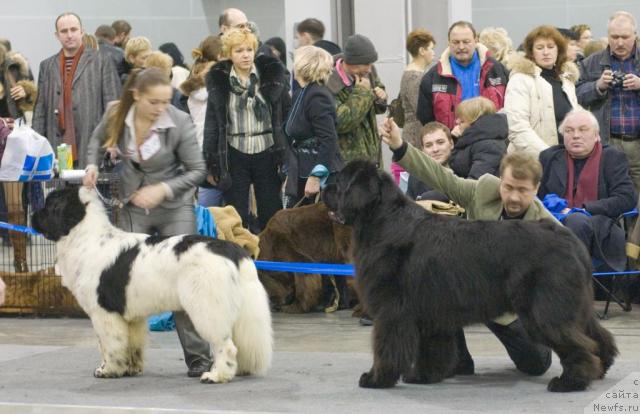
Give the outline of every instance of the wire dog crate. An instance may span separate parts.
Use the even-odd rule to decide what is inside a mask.
[[[5,304],[0,307],[0,315],[82,316],[84,313],[77,304],[71,293],[62,284],[62,277],[56,274],[55,263],[55,244],[41,236],[3,229],[0,233],[2,237],[0,248],[0,276],[6,284]],[[76,183],[57,179],[48,181],[36,182],[1,182],[2,191],[0,191],[0,221],[23,226],[30,226],[32,213],[43,206],[45,196],[52,191]],[[101,174],[97,187],[103,196],[108,198],[117,196],[117,176],[113,174]],[[112,222],[116,222],[118,210],[107,207]]]

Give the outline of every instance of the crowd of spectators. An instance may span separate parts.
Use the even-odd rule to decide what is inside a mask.
[[[579,23],[568,29],[544,25],[533,28],[521,42],[514,43],[504,28],[488,26],[478,34],[472,23],[462,20],[451,24],[446,39],[436,39],[427,29],[417,28],[408,34],[405,47],[411,58],[402,75],[399,98],[404,117],[402,133],[390,117],[379,126],[379,115],[386,113],[390,99],[375,67],[379,55],[371,39],[359,33],[348,37],[342,47],[324,38],[324,23],[312,17],[296,25],[292,70],[287,69],[286,41],[275,37],[261,43],[257,26],[238,8],[223,10],[214,34],[194,43],[191,66],[175,44],[167,41],[156,49],[147,36],[135,35],[130,24],[122,20],[98,27],[93,35],[86,33],[80,15],[64,12],[53,22],[60,49],[38,65],[37,92],[27,60],[4,39],[0,44],[0,117],[8,130],[21,117],[56,147],[63,142],[71,148],[74,168],[86,169],[84,185],[93,186],[106,163],[120,172],[120,192],[127,220],[118,224],[127,230],[162,235],[194,232],[193,200],[206,207],[230,205],[237,210],[245,226],[258,233],[279,209],[312,203],[347,161],[365,158],[383,169],[381,141],[387,142],[394,154],[393,172],[399,180],[402,170],[409,174],[409,197],[453,201],[467,208],[467,218],[499,220],[552,217],[573,230],[589,250],[595,262],[619,271],[640,254],[640,224],[630,232],[628,243],[616,221],[619,215],[635,207],[640,186],[640,60],[635,16],[623,11],[612,14],[607,23],[607,40],[592,39],[591,27]],[[531,351],[535,358],[524,361],[518,346],[528,346],[516,321],[508,318],[489,327],[504,341],[518,367],[532,374],[548,366],[548,353]],[[211,362],[209,347],[198,337],[185,314],[176,319],[190,375],[199,375]],[[26,267],[22,238],[12,240],[20,268]],[[10,211],[11,222],[24,224],[21,211]],[[473,370],[473,362],[467,352],[461,372]],[[447,43],[441,56],[433,57],[436,42]],[[467,349],[460,331],[460,349]],[[0,282],[0,301],[4,287]]]

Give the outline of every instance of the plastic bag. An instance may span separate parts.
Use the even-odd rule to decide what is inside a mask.
[[[175,323],[172,312],[166,312],[157,315],[153,315],[148,318],[148,323],[150,331],[170,331],[175,329]]]
[[[0,181],[35,181],[48,180],[53,177],[54,152],[50,144],[47,139],[36,132],[30,127],[23,123],[20,124],[16,123],[13,130],[7,138],[6,145],[0,163]]]

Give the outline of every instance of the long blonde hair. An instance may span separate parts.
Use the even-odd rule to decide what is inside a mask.
[[[131,107],[134,103],[133,91],[136,90],[142,94],[152,87],[159,85],[163,85],[170,86],[170,80],[166,73],[160,69],[155,67],[141,70],[135,68],[130,74],[123,88],[123,92],[119,101],[109,112],[107,126],[107,133],[108,135],[103,147],[107,148],[116,146],[123,134],[125,126],[125,119]]]

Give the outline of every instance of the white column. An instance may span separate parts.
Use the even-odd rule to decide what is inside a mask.
[[[464,20],[472,23],[472,0],[448,0],[448,13],[449,25],[457,21]]]
[[[373,42],[378,53],[378,59],[376,67],[391,99],[396,97],[399,91],[399,84],[406,61],[406,54],[405,45],[407,30],[406,13],[407,9],[405,0],[354,0],[355,32],[366,36]]]

